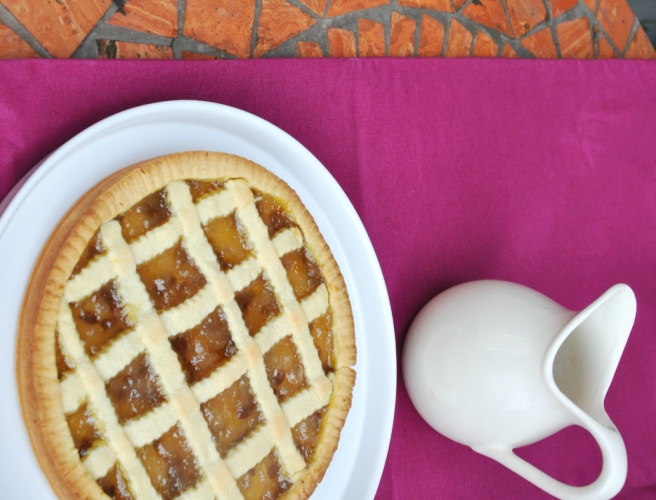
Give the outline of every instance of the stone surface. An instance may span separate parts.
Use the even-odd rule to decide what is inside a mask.
[[[177,0],[128,0],[107,22],[111,25],[131,29],[142,32],[154,34],[172,38],[177,37],[178,29]]]
[[[327,17],[333,17],[360,10],[368,9],[390,4],[390,0],[333,0],[328,9]]]
[[[578,4],[577,0],[549,0],[552,10],[552,17],[555,18],[574,7]]]
[[[173,59],[173,52],[171,47],[161,46],[149,44],[141,44],[121,41],[107,40],[97,40],[98,50],[100,59]]]
[[[506,15],[499,0],[476,0],[463,9],[463,14],[474,21],[496,30],[504,34],[509,37],[514,38],[514,35],[506,17]]]
[[[185,15],[184,35],[203,42],[241,58],[247,58],[250,54],[255,12],[255,0],[243,0],[238,2],[231,0],[186,0]]]
[[[257,30],[257,44],[254,50],[254,57],[259,57],[314,25],[316,21],[312,16],[292,5],[284,0],[262,0],[259,23]]]
[[[31,47],[7,26],[0,22],[0,59],[31,58],[35,58],[40,57]]]
[[[422,17],[420,32],[420,36],[417,55],[421,57],[440,57],[442,54],[445,32],[445,28],[442,23],[428,15],[424,14]]]
[[[546,19],[546,11],[542,0],[505,0],[513,31],[516,37],[520,37],[524,35],[534,28],[538,24]]]
[[[453,5],[450,0],[397,0],[397,4],[400,6],[429,9],[447,12],[455,12],[455,9]]]
[[[411,57],[414,53],[414,44],[416,25],[415,21],[396,12],[392,12],[391,17],[391,23],[390,44],[389,55],[395,57]]]
[[[603,29],[607,32],[619,50],[623,51],[627,44],[629,36],[635,20],[635,16],[632,11],[626,0],[602,0],[599,4],[596,16]]]
[[[305,42],[301,41],[296,43],[298,57],[307,58],[313,58],[324,57],[323,51],[320,46],[317,42]]]
[[[561,54],[562,58],[567,58],[590,59],[594,57],[594,53],[592,43],[592,39],[589,22],[586,17],[582,17],[556,25],[556,32],[560,46]]]
[[[470,52],[473,36],[470,31],[465,28],[462,24],[455,19],[452,19],[450,27],[445,55],[447,57],[468,57]]]
[[[34,36],[50,55],[61,58],[70,57],[82,41],[89,33],[111,5],[111,0],[2,0],[1,2],[26,29]]]
[[[546,27],[523,39],[520,43],[537,58],[558,58],[558,53],[552,37],[551,28]]]
[[[642,28],[639,28],[636,33],[625,54],[624,58],[647,59],[652,59],[656,58],[656,52],[645,32]]]
[[[479,30],[474,41],[474,46],[472,50],[472,57],[497,57],[498,53],[498,46],[491,37],[486,34],[483,30]]]
[[[328,0],[300,0],[300,2],[311,10],[319,16],[323,16],[325,11]]]
[[[358,25],[358,34],[359,56],[362,57],[376,57],[385,56],[385,47],[384,24],[365,19],[360,19]]]
[[[329,48],[329,53],[331,57],[356,57],[356,41],[354,32],[345,29],[333,28],[329,28],[327,33]]]

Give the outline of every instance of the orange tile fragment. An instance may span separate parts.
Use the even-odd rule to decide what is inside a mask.
[[[345,14],[350,12],[372,8],[390,4],[390,0],[333,0],[328,10],[327,17],[333,17]]]
[[[397,0],[397,4],[400,6],[415,8],[420,8],[436,10],[446,12],[455,12],[455,9],[453,5],[450,0]]]
[[[656,52],[645,32],[641,27],[639,27],[627,51],[624,56],[625,58],[638,59],[652,59],[656,58]]]
[[[315,58],[324,57],[323,51],[320,46],[317,42],[307,41],[301,41],[296,43],[297,49],[297,53],[298,57],[303,58]]]
[[[509,37],[514,38],[512,30],[507,20],[506,15],[499,0],[473,0],[463,11],[464,15],[476,22],[496,30],[504,34]]]
[[[254,50],[254,57],[258,57],[273,49],[314,25],[316,21],[312,16],[306,13],[284,0],[262,0],[259,20],[259,24],[257,30],[257,44]]]
[[[107,21],[108,24],[121,27],[172,38],[176,37],[178,32],[177,0],[130,0]]]
[[[506,4],[514,33],[516,37],[520,37],[524,35],[534,28],[538,24],[546,19],[546,11],[542,0],[506,0]]]
[[[0,59],[36,58],[40,56],[21,38],[12,30],[7,26],[0,22]]]
[[[173,52],[171,47],[110,40],[98,40],[99,59],[173,59]]]
[[[392,12],[391,17],[390,46],[389,55],[395,57],[409,57],[413,56],[414,50],[414,42],[416,26],[416,22],[413,20],[396,12]]]
[[[486,34],[483,30],[479,30],[474,41],[474,46],[472,52],[472,57],[497,57],[498,53],[498,47],[494,40]]]
[[[448,37],[447,45],[445,55],[445,57],[469,57],[473,36],[464,26],[455,19],[452,19]]]
[[[517,58],[519,57],[517,53],[515,51],[510,44],[505,44],[504,49],[503,47],[502,57],[507,58]]]
[[[419,44],[418,46],[417,55],[421,57],[440,57],[442,53],[445,31],[444,25],[430,16],[423,14],[421,23]]]
[[[552,8],[552,17],[555,18],[579,4],[578,3],[577,0],[549,0]]]
[[[558,54],[554,43],[550,27],[546,27],[523,39],[520,43],[535,56],[540,59],[549,59],[558,58]]]
[[[385,56],[385,47],[384,26],[382,23],[360,18],[358,24],[359,57],[376,57]]]
[[[452,0],[452,4],[453,4],[456,10],[458,10],[463,6],[466,1],[467,0]]]
[[[593,12],[595,12],[595,8],[597,0],[583,0],[583,3]]]
[[[323,16],[325,11],[328,0],[300,0],[302,4],[307,7],[319,16]]]
[[[330,57],[356,57],[356,48],[355,35],[352,31],[338,28],[329,28],[327,33]]]
[[[59,0],[2,0],[2,3],[40,43],[48,53],[55,57],[66,58],[71,55],[111,5],[111,0],[79,0],[75,1]]]
[[[582,17],[556,25],[556,33],[560,44],[561,56],[565,58],[590,59],[594,57],[591,32],[589,23],[587,17]]]
[[[238,2],[231,0],[187,0],[185,10],[184,35],[225,51],[240,58],[246,58],[250,56],[250,52],[255,12],[255,0],[243,0]]]
[[[596,16],[602,27],[608,34],[615,44],[619,51],[623,51],[626,46],[633,24],[635,20],[635,16],[628,3],[627,0],[601,0]]]
[[[214,60],[218,59],[217,57],[207,54],[201,54],[193,52],[185,51],[181,51],[181,58],[184,60]]]
[[[611,44],[606,37],[606,36],[601,33],[598,27],[594,26],[593,29],[594,36],[593,37],[593,42],[597,49],[597,55],[598,59],[618,58],[619,56]]]

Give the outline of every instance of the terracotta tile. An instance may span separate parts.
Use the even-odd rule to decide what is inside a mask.
[[[389,55],[395,57],[411,57],[414,53],[414,42],[416,26],[416,22],[413,20],[396,12],[392,12],[391,17],[390,48]]]
[[[589,23],[587,17],[582,17],[556,25],[556,33],[560,44],[561,56],[565,58],[590,59],[594,57],[592,42]]]
[[[361,57],[376,57],[385,56],[385,47],[384,26],[382,23],[360,18],[358,25],[359,55]]]
[[[251,43],[255,12],[255,0],[243,0],[238,2],[231,0],[187,0],[185,10],[184,35],[225,51],[240,58],[246,58],[250,56]]]
[[[430,16],[423,13],[420,31],[420,38],[418,48],[417,55],[421,57],[440,57],[442,53],[445,31],[444,25]]]
[[[616,53],[615,50],[604,34],[602,34],[597,26],[593,26],[593,42],[597,49],[597,55],[598,59],[618,58],[619,54]]]
[[[503,49],[502,56],[502,57],[507,58],[517,58],[519,57],[517,53],[515,51],[510,44],[506,44]]]
[[[483,30],[479,30],[474,41],[474,45],[472,53],[472,57],[497,57],[498,53],[498,47],[494,40],[486,34]]]
[[[597,1],[598,0],[583,0],[583,3],[593,12],[595,12],[595,8]]]
[[[625,58],[638,59],[652,59],[656,58],[656,52],[644,30],[640,27],[637,31],[627,51],[624,56]]]
[[[0,59],[34,58],[40,57],[28,44],[7,26],[0,22]]]
[[[329,28],[327,32],[330,57],[356,57],[356,48],[355,35],[352,31],[338,28]]]
[[[555,18],[579,4],[578,3],[577,0],[549,0],[552,8],[552,17]],[[595,0],[591,0],[594,2]]]
[[[463,6],[466,1],[467,0],[451,0],[456,10],[458,10]]]
[[[496,30],[514,39],[514,35],[509,24],[502,6],[499,0],[477,0],[468,5],[463,11],[464,15],[468,17],[474,21]]]
[[[181,58],[184,60],[214,60],[219,59],[216,57],[211,55],[205,54],[201,54],[193,52],[185,51],[181,51]]]
[[[306,42],[301,41],[296,43],[298,57],[303,58],[315,58],[324,57],[323,51],[317,42],[305,41]]]
[[[107,22],[108,24],[129,29],[163,36],[173,38],[177,36],[178,30],[177,0],[128,0]]]
[[[468,57],[470,52],[473,36],[464,26],[455,19],[453,19],[450,27],[446,50],[445,57]]]
[[[390,0],[333,0],[328,10],[327,17],[333,17],[354,11],[372,8],[390,4]]]
[[[602,27],[608,34],[615,44],[618,50],[622,51],[626,46],[635,17],[627,1],[628,0],[601,0],[596,16]]]
[[[41,44],[52,56],[65,58],[71,55],[111,5],[111,0],[80,0],[76,1],[58,0],[2,0],[3,4]]]
[[[319,16],[323,16],[325,11],[328,0],[300,0],[303,5],[304,5],[314,12]]]
[[[516,37],[520,37],[524,35],[534,28],[539,23],[546,19],[546,11],[542,0],[506,0],[506,3],[512,27]]]
[[[257,30],[257,44],[254,50],[254,57],[258,57],[273,49],[314,25],[316,21],[313,17],[284,0],[262,0],[259,23]]]
[[[418,8],[430,9],[447,12],[455,12],[454,6],[450,0],[397,0],[397,4],[400,6]]]
[[[171,47],[147,44],[143,44],[119,41],[107,40],[98,40],[99,59],[173,59],[173,52]]]
[[[546,27],[527,37],[520,42],[521,44],[535,56],[540,59],[545,59],[558,58],[558,54],[555,46],[550,28]]]

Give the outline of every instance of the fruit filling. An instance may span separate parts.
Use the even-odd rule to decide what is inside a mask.
[[[59,333],[58,331],[55,331],[55,356],[56,364],[58,379],[61,381],[64,377],[64,375],[73,369],[73,365],[67,360],[62,351],[60,342]]]
[[[87,404],[84,404],[76,411],[66,416],[67,423],[75,446],[77,449],[80,457],[86,456],[93,444],[100,436],[95,426],[95,420]]]
[[[236,353],[237,349],[232,339],[225,314],[221,308],[219,306],[197,326],[170,339],[172,348],[176,352],[189,384],[193,384],[211,375],[217,368],[221,366]]]
[[[223,271],[227,271],[242,262],[251,255],[250,246],[246,238],[244,230],[233,213],[225,217],[220,217],[213,219],[205,225],[203,229],[208,240],[217,257],[220,266]]]
[[[299,249],[285,254],[281,259],[296,298],[300,301],[310,295],[320,284],[324,282],[321,272],[316,262],[311,255],[307,248],[303,247]]]
[[[153,486],[160,494],[164,500],[169,500],[177,496],[195,485],[200,477],[195,458],[187,444],[181,428],[176,424],[159,438],[147,445],[137,450],[137,454],[144,466]]]
[[[290,217],[285,211],[281,204],[275,200],[272,196],[253,190],[254,200],[260,217],[267,227],[269,236],[271,239],[280,231],[295,226]]]
[[[161,405],[165,398],[159,388],[157,376],[150,365],[145,353],[142,353],[106,384],[106,391],[116,411],[120,424],[124,423],[128,420],[139,416]]]
[[[195,203],[207,195],[211,194],[220,190],[224,188],[224,184],[217,180],[210,181],[190,180],[186,180],[187,184],[189,187],[193,202]]]
[[[170,217],[171,213],[167,204],[165,191],[163,189],[146,197],[119,216],[117,218],[122,228],[122,235],[126,242],[131,243],[149,231],[166,223]]]
[[[244,375],[227,389],[205,403],[201,404],[201,410],[207,422],[220,456],[225,457],[230,449],[240,442],[249,434],[264,420],[256,401],[247,376]]]
[[[98,230],[90,240],[73,270],[72,275],[76,275],[90,263],[95,257],[104,253],[105,251],[102,245],[100,237],[100,231]]]
[[[307,387],[306,379],[303,366],[300,362],[295,344],[290,336],[288,336],[275,344],[264,356],[264,360],[267,376],[270,384],[280,403],[282,403],[291,397],[303,388]]]
[[[259,500],[261,499],[272,500],[278,497],[291,486],[289,479],[284,476],[274,450],[271,451],[262,461],[252,468],[237,480],[237,484],[245,500]]]
[[[291,429],[293,439],[298,449],[308,463],[311,459],[319,432],[320,432],[322,419],[325,414],[325,407],[311,415],[299,423]]]
[[[235,299],[241,310],[244,321],[251,336],[255,336],[267,322],[278,315],[280,311],[274,292],[266,278],[261,274],[243,289],[235,294]]]
[[[88,355],[93,356],[99,353],[106,344],[131,326],[121,306],[121,301],[113,281],[109,281],[97,291],[79,302],[70,304],[77,332],[78,332]]]
[[[105,494],[114,500],[133,500],[134,496],[131,491],[118,464],[115,464],[104,477],[98,479],[97,482]]]
[[[334,371],[335,366],[333,340],[331,325],[331,316],[329,312],[313,320],[309,326],[310,332],[312,336],[315,347],[318,351],[324,372],[327,374]]]

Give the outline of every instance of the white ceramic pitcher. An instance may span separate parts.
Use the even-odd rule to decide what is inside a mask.
[[[403,375],[411,400],[423,418],[437,431],[499,462],[550,494],[563,499],[608,499],[617,494],[625,482],[627,470],[626,450],[622,438],[605,411],[603,403],[635,319],[636,305],[634,293],[626,284],[615,285],[584,310],[578,313],[566,309],[534,290],[509,282],[486,280],[462,284],[445,291],[430,301],[416,317],[405,340],[402,362]],[[600,447],[603,459],[602,473],[592,484],[580,487],[570,486],[556,480],[514,454],[512,449],[536,442],[572,424],[579,425],[590,432]]]

